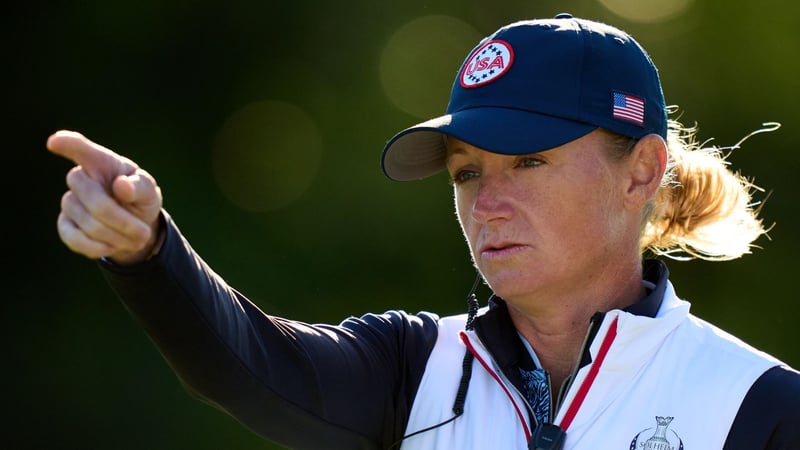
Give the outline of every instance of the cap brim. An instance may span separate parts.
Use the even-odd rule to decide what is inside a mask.
[[[495,153],[513,155],[536,153],[559,146],[576,139],[598,128],[597,126],[543,114],[505,108],[479,107],[460,111],[435,118],[408,128],[398,133],[387,142],[382,154],[382,170],[388,178],[398,181],[406,181],[422,179],[437,173],[445,168],[445,136],[451,136],[482,149]]]

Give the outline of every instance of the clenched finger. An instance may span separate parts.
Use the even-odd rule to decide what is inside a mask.
[[[62,212],[57,219],[57,230],[60,238],[69,249],[76,253],[95,259],[111,255],[114,250],[106,243],[94,240],[85,235],[82,230]]]
[[[150,235],[150,226],[122,205],[106,190],[105,186],[92,178],[79,166],[70,171],[67,177],[67,183],[75,199],[93,220],[134,242],[146,242]],[[83,223],[90,223],[86,219]]]
[[[90,213],[72,191],[68,191],[62,198],[61,207],[62,214],[85,238],[95,242],[103,244],[115,252],[121,250],[129,251],[138,246],[142,245],[142,240],[138,237],[129,237],[112,228],[100,221]]]

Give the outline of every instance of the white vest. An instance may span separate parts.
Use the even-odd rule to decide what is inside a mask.
[[[593,362],[579,371],[555,419],[555,424],[564,425],[565,415],[573,401],[581,405],[568,425],[564,450],[631,449],[656,450],[710,450],[722,448],[742,400],[755,380],[768,369],[782,362],[689,313],[690,304],[676,297],[672,284],[668,284],[661,307],[655,318],[633,315],[618,309],[607,313],[590,348]],[[462,339],[474,348],[476,356],[463,415],[448,424],[406,439],[401,446],[402,450],[487,449],[526,450],[531,428],[527,405],[514,387],[502,374],[474,332],[463,332],[466,315],[441,318],[438,339],[430,356],[412,408],[406,435],[453,417],[452,408],[461,375],[461,365],[465,350]],[[599,355],[604,340],[609,347]]]

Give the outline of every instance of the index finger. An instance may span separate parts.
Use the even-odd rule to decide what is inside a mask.
[[[131,161],[94,142],[77,132],[66,130],[60,130],[51,135],[47,141],[47,149],[53,153],[68,159],[81,166],[94,179],[100,181],[110,181],[120,175],[129,175],[137,168]]]

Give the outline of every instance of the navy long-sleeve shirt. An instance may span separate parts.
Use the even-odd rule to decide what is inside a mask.
[[[102,271],[132,316],[144,329],[189,392],[223,410],[266,439],[291,448],[388,449],[403,437],[415,395],[438,334],[437,315],[425,312],[410,314],[400,310],[348,318],[338,325],[313,325],[268,315],[216,275],[190,247],[168,215],[164,214],[166,238],[160,253],[148,262],[124,268],[102,261]],[[757,379],[742,403],[725,444],[724,450],[800,449],[800,375],[788,367],[774,367]],[[479,329],[497,329],[485,340],[499,352],[524,351],[507,315],[500,310]],[[666,282],[666,270],[652,274],[656,293],[628,310],[638,314],[654,314],[657,307],[659,286]]]

